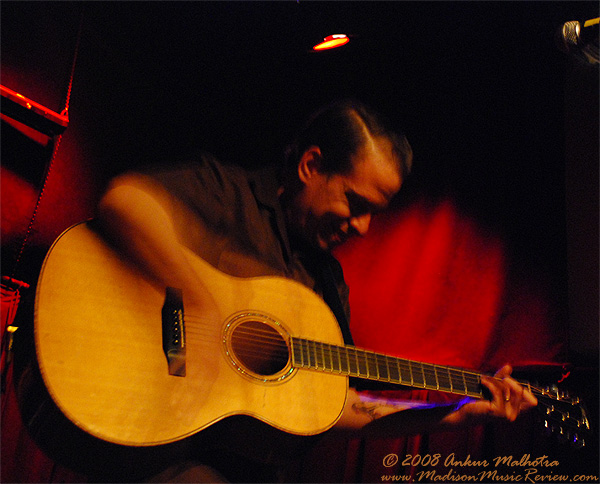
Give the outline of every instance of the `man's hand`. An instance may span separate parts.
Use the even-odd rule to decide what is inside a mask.
[[[390,399],[389,397],[378,398],[350,389],[344,411],[336,426],[336,430],[355,431],[360,429],[370,436],[381,438],[393,438],[403,435],[410,435],[449,430],[459,427],[482,424],[494,419],[516,420],[519,414],[536,405],[537,400],[530,391],[509,376],[513,369],[507,364],[492,377],[482,377],[482,384],[491,392],[492,400],[468,400],[457,408],[457,405],[434,405],[430,403]]]
[[[491,418],[501,418],[510,421],[516,420],[520,413],[537,405],[537,400],[533,394],[510,376],[512,369],[510,365],[505,365],[492,377],[483,376],[481,382],[490,392],[493,399],[475,401],[464,404],[458,411],[447,416],[448,423],[457,424],[465,423],[470,424],[484,423]]]
[[[122,175],[113,181],[99,203],[96,216],[106,235],[118,251],[128,257],[135,267],[139,269],[152,281],[163,288],[171,286],[182,290],[186,313],[203,318],[204,321],[219,322],[220,318],[217,305],[208,289],[190,264],[185,248],[180,242],[180,235],[175,227],[173,208],[167,193],[156,183],[141,175]]]

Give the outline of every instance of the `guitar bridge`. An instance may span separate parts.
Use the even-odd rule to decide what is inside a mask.
[[[186,376],[186,359],[185,330],[182,291],[179,289],[167,287],[166,292],[165,302],[162,309],[162,324],[163,348],[168,364],[168,370],[170,375],[183,377]]]

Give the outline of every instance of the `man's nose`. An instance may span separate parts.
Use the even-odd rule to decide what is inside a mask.
[[[366,234],[369,228],[370,223],[371,219],[371,213],[366,213],[359,216],[351,217],[349,221],[350,226],[361,236]]]

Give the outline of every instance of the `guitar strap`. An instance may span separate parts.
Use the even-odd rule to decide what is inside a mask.
[[[322,266],[322,270],[321,274],[323,298],[334,314],[342,332],[344,343],[347,345],[354,345],[349,326],[349,322],[343,305],[341,301],[330,260],[325,260]]]

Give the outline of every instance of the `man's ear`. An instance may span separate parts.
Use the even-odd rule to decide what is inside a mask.
[[[310,178],[316,174],[320,173],[322,158],[320,147],[315,146],[311,146],[305,150],[300,159],[298,165],[298,176],[300,181],[304,184],[308,182]]]

